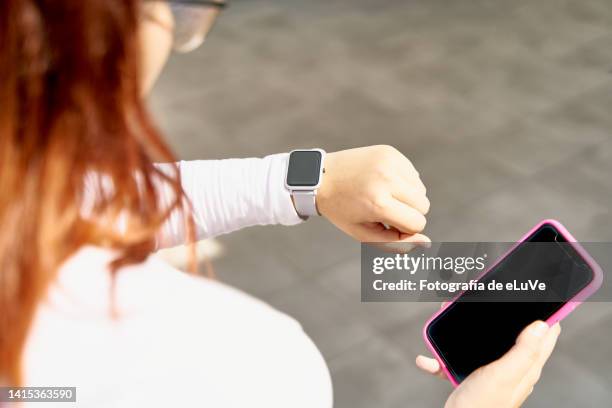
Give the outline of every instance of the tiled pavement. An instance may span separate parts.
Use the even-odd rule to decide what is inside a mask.
[[[377,143],[391,143],[413,160],[427,185],[432,207],[426,232],[435,240],[515,240],[540,218],[557,217],[581,240],[612,241],[612,4],[609,0],[539,1],[326,0],[234,0],[204,47],[191,54],[174,56],[151,97],[151,105],[178,154],[185,159],[253,156],[315,145],[332,150]],[[438,307],[433,304],[362,304],[359,300],[359,246],[320,219],[295,227],[253,228],[219,238],[228,255],[214,262],[221,279],[262,298],[299,319],[325,355],[332,372],[337,407],[440,407],[451,388],[442,382],[419,374],[413,364],[414,354],[425,351],[419,333],[424,320]],[[565,324],[560,343],[526,407],[604,407],[612,402],[612,304],[584,304]]]

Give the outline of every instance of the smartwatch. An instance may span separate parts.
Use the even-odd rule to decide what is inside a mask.
[[[287,167],[285,182],[285,186],[291,193],[296,211],[302,219],[306,219],[310,216],[319,215],[316,205],[316,198],[317,190],[321,183],[324,170],[324,163],[325,151],[321,149],[311,149],[307,150],[294,150],[290,152]]]

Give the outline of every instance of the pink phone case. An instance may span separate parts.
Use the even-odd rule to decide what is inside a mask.
[[[593,280],[575,296],[550,317],[546,321],[549,327],[560,321],[570,314],[576,307],[598,290],[602,283],[603,277],[603,273],[600,267],[595,261],[559,221],[551,219],[546,219],[541,221],[528,232],[501,257],[482,274],[478,279],[482,278],[519,245],[525,241],[543,225],[549,224],[555,227],[560,234],[564,236],[567,242],[571,244],[579,255],[580,255],[593,271]],[[460,294],[429,318],[425,324],[422,331],[423,337],[428,348],[439,362],[440,366],[454,387],[457,387],[459,384],[449,371],[444,362],[427,336],[427,329],[431,322],[448,308],[462,293]]]

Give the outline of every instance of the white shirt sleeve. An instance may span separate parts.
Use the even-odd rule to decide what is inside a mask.
[[[249,226],[275,224],[292,225],[302,222],[293,205],[290,194],[283,185],[288,159],[288,153],[282,153],[259,158],[183,161],[178,163],[183,188],[191,203],[196,230],[196,239],[203,239],[231,232]],[[159,248],[184,244],[186,237],[186,221],[180,212],[175,211],[163,226],[158,241]],[[169,204],[174,196],[166,189],[161,189],[161,203]],[[174,164],[157,164],[158,168],[165,170]]]

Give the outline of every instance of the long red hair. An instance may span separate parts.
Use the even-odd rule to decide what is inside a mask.
[[[3,0],[0,7],[0,385],[20,385],[23,380],[20,364],[25,342],[38,305],[62,262],[85,243],[116,249],[120,255],[112,264],[111,270],[144,260],[155,247],[155,235],[171,211],[186,209],[186,205],[178,174],[163,174],[152,165],[154,161],[174,162],[174,156],[152,124],[144,107],[139,86],[139,0]],[[162,207],[155,191],[161,182],[167,184],[175,192],[175,201],[168,207]],[[126,219],[125,228],[117,229],[119,214]],[[93,194],[84,194],[85,179]]]

